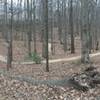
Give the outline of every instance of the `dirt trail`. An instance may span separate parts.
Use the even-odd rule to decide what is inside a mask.
[[[77,57],[64,58],[59,59],[55,59],[49,60],[49,63],[53,63],[62,62],[74,61],[80,59],[82,57],[80,56],[75,56]],[[36,63],[32,61],[31,61],[29,62],[12,62],[13,64],[17,64],[28,65]],[[7,63],[7,59],[5,58],[8,58],[1,55],[0,56],[0,61],[6,63]],[[91,54],[90,53],[90,57],[100,56],[100,52],[97,53]],[[43,59],[42,63],[46,63],[45,59],[44,61]]]
[[[0,56],[0,61],[6,63],[7,62],[6,57],[5,57],[1,55]]]

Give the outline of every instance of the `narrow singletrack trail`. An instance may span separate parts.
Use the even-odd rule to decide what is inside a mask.
[[[5,57],[1,55],[0,56],[0,61],[6,63],[7,62],[6,57]]]
[[[74,56],[76,57],[65,58],[57,59],[53,59],[51,60],[50,58],[49,63],[53,63],[64,62],[74,61],[80,59],[82,57],[80,56]],[[13,64],[17,64],[28,65],[35,64],[35,62],[31,61],[29,62],[12,62]],[[0,56],[0,61],[6,63],[7,63],[7,59],[5,58],[8,58],[1,55]],[[93,57],[100,56],[100,52],[97,53],[91,54],[90,55],[91,59]],[[44,63],[45,65],[46,61],[44,60],[40,63]]]

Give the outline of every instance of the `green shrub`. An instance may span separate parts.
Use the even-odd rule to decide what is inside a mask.
[[[41,62],[41,58],[38,54],[33,52],[33,54],[32,52],[30,58],[29,56],[30,60],[31,60],[35,62],[36,64],[40,64]]]

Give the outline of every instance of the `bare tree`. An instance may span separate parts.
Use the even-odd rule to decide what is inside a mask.
[[[33,21],[33,34],[34,46],[34,52],[36,53],[37,52],[36,47],[36,11],[35,0],[33,0],[33,13],[34,11],[33,16],[34,16]]]
[[[8,36],[8,52],[7,52],[7,70],[9,70],[9,68],[11,68],[12,67],[12,61],[13,59],[12,56],[14,56],[12,55],[12,33],[13,33],[13,0],[11,0],[11,7],[10,7],[10,11],[11,11],[11,21],[10,21],[11,23],[10,23],[10,30],[11,30],[10,32],[7,33],[8,35],[7,35]],[[7,1],[5,1],[5,6],[7,6]],[[7,8],[6,8],[6,14],[7,14]],[[7,16],[7,15],[4,15]],[[7,17],[6,18],[7,18]],[[7,20],[7,19],[6,19]]]
[[[28,30],[27,34],[28,38],[28,55],[31,56],[31,36],[30,23],[31,22],[30,15],[30,11],[29,0],[27,0],[27,26]]]
[[[45,47],[46,61],[46,71],[49,72],[49,61],[48,48],[48,0],[43,0],[44,2],[43,1],[44,9],[44,29],[45,27],[44,31],[45,35],[44,34],[45,38],[44,36],[46,44]]]
[[[58,21],[57,25],[58,23],[58,34],[61,45],[62,43],[62,26],[61,13],[61,1],[59,0],[57,0],[57,11],[58,17],[57,15],[58,19],[57,17]]]
[[[82,47],[82,54],[81,57],[82,55],[81,59],[82,63],[89,63],[90,62],[89,51],[89,39],[88,26],[88,10],[87,9],[89,5],[89,0],[81,0],[81,5],[82,9],[81,13],[82,12],[81,18],[82,16],[82,28],[80,29],[82,29],[81,33],[82,31],[81,35]]]
[[[71,36],[71,53],[75,53],[74,40],[74,36],[73,23],[73,0],[71,0],[69,1],[70,5],[69,3],[70,6],[69,11],[69,29]]]

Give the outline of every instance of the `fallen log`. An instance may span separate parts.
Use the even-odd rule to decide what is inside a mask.
[[[0,73],[4,75],[9,77],[10,78],[21,81],[23,82],[23,81],[33,85],[37,85],[41,84],[40,85],[42,84],[52,86],[58,86],[69,87],[73,87],[73,88],[78,90],[81,91],[85,92],[92,88],[95,88],[99,83],[100,85],[100,73],[94,69],[93,70],[89,71],[91,70],[87,70],[79,74],[76,74],[72,76],[66,76],[65,78],[58,80],[37,80],[31,77],[24,76],[20,75],[22,76],[14,76],[11,74],[4,71],[0,71]]]
[[[70,79],[69,82],[70,84],[73,88],[78,90],[81,91],[85,92],[88,91],[89,88],[86,86],[81,85],[81,84],[73,79]]]

